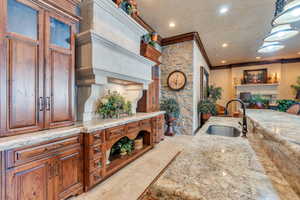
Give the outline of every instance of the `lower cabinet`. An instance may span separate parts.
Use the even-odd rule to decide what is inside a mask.
[[[60,141],[54,141],[56,142],[26,148],[10,150],[5,153],[7,158],[6,163],[7,166],[13,166],[6,169],[6,200],[61,200],[66,199],[72,196],[77,195],[83,192],[83,169],[81,136],[75,136],[77,137],[66,138]]]

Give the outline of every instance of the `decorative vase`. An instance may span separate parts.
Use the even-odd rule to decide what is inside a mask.
[[[205,121],[209,120],[209,119],[212,115],[209,113],[202,113],[202,119]]]
[[[135,139],[134,142],[134,146],[135,150],[139,150],[143,148],[143,138],[139,138],[141,139]]]
[[[111,149],[110,149],[106,151],[106,164],[109,165],[110,163],[109,159],[110,155]]]
[[[176,120],[176,118],[169,114],[166,115],[167,126],[168,126],[166,131],[165,134],[167,136],[174,136],[175,134],[174,127],[174,123]]]
[[[151,36],[152,40],[152,41],[157,42],[158,38],[158,34],[155,32],[153,32]]]
[[[122,0],[114,0],[114,1],[118,8],[120,5],[123,1],[124,0]]]
[[[120,152],[120,154],[122,157],[127,155],[127,154],[126,150],[125,152]]]

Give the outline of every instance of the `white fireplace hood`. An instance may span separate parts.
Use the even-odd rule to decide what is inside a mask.
[[[152,67],[156,64],[140,55],[140,47],[141,37],[147,33],[147,31],[122,10],[118,8],[112,0],[85,0],[81,5],[82,20],[81,23],[81,32],[77,35],[76,64],[76,68],[78,91],[78,104],[77,115],[79,120],[88,121],[100,117],[95,113],[97,101],[109,90],[117,90],[128,100],[132,101],[133,107],[134,114],[135,112],[138,100],[142,97],[142,93],[144,89],[148,89],[148,85],[152,82]]]

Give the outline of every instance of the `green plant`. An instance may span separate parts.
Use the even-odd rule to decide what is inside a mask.
[[[293,85],[290,86],[297,91],[299,91],[300,89],[300,75],[297,79],[297,83]]]
[[[103,97],[99,100],[96,112],[100,114],[104,119],[118,117],[121,115],[119,114],[125,114],[129,115],[132,114],[132,106],[131,102],[125,100],[125,98],[121,96],[118,92],[113,92]]]
[[[217,102],[216,101],[221,99],[222,95],[222,93],[223,89],[221,87],[217,87],[213,85],[210,85],[208,89],[209,97],[213,102]]]
[[[267,107],[269,104],[269,100],[265,98],[264,98],[260,95],[252,95],[251,99],[250,100],[250,104],[255,105],[259,103],[263,105],[265,107]]]
[[[160,106],[162,111],[165,111],[167,115],[170,115],[176,118],[179,118],[180,112],[179,104],[178,103],[175,99],[171,98],[165,98],[167,99],[162,99],[161,102]]]
[[[129,0],[123,0],[121,4],[120,5],[121,9],[125,11],[128,15],[131,15],[133,13],[134,9],[132,5],[133,4],[130,4]]]
[[[296,103],[298,102],[294,100],[282,99],[284,100],[278,100],[277,102],[278,106],[277,104],[277,110],[282,112],[286,112],[290,107]]]
[[[209,114],[214,115],[212,116],[217,115],[217,109],[215,103],[210,99],[204,99],[206,100],[201,100],[198,104],[198,113]]]
[[[149,33],[147,34],[142,37],[142,41],[146,44],[148,44],[154,47],[155,47],[156,42],[152,40],[152,34],[154,33]]]
[[[122,152],[125,153],[123,152],[131,153],[133,149],[134,143],[133,141],[126,137],[125,137],[121,139],[115,144],[113,146],[111,149],[111,155],[114,155]]]

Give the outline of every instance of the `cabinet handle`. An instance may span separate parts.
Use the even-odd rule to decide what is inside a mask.
[[[95,135],[94,138],[96,140],[100,140],[101,138],[101,136],[97,135]]]
[[[43,97],[39,97],[39,111],[43,111],[44,109],[44,98]]]
[[[50,105],[51,101],[50,103],[50,97],[46,97],[46,110],[49,111],[50,111]]]

